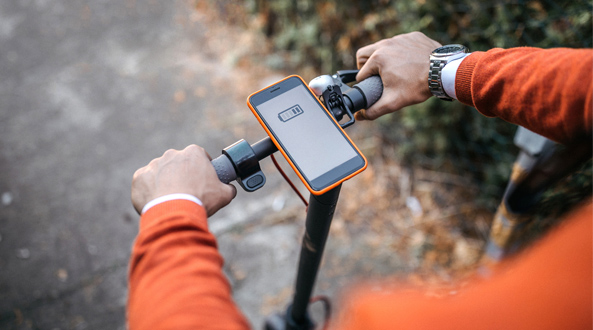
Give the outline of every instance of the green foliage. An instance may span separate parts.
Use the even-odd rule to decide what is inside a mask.
[[[551,47],[592,47],[592,3],[588,0],[546,0],[484,1],[456,0],[452,1],[430,0],[376,0],[366,1],[344,0],[278,0],[274,1],[244,0],[245,8],[259,19],[261,29],[271,40],[274,50],[268,62],[275,63],[281,69],[302,74],[305,78],[356,67],[355,54],[360,47],[402,33],[420,31],[443,44],[456,43],[467,45],[471,51],[482,51],[497,47],[507,48],[520,46]],[[396,148],[398,155],[404,162],[472,176],[482,189],[478,201],[494,209],[499,200],[510,172],[511,165],[517,154],[517,150],[512,143],[515,127],[500,120],[488,118],[456,102],[448,103],[434,99],[378,120],[385,145]]]
[[[420,31],[444,44],[453,42],[468,45],[473,50],[485,50],[495,47],[535,46],[540,47],[591,47],[591,25],[592,2],[582,0],[488,1],[388,0],[373,0],[369,1],[339,0],[320,1],[308,0],[245,0],[246,7],[255,15],[263,17],[262,31],[273,40],[277,51],[286,52],[295,68],[312,67],[318,72],[330,72],[355,65],[355,54],[357,49],[370,43],[402,33]]]

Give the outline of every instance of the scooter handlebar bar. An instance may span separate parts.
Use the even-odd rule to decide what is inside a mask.
[[[365,98],[366,102],[366,106],[364,110],[372,105],[381,97],[383,90],[383,86],[381,78],[378,76],[372,76],[368,78],[353,86],[353,88],[357,88]],[[362,109],[352,109],[353,113]]]
[[[215,170],[220,181],[226,184],[228,184],[233,181],[237,178],[236,172],[230,160],[226,155],[223,154],[212,160],[212,164]]]
[[[346,105],[350,107],[351,112],[354,113],[362,109],[366,109],[376,102],[381,97],[383,90],[382,79],[378,76],[372,76],[356,84],[349,90],[345,93]],[[237,173],[233,164],[226,154],[223,154],[213,160],[212,163],[219,178],[222,182],[227,184],[237,179]],[[277,151],[277,148],[268,136],[252,145],[251,147],[258,161]]]

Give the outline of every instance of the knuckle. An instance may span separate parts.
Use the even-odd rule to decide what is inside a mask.
[[[401,38],[401,35],[398,35],[391,38],[383,39],[381,42],[381,49],[390,47],[394,47],[392,46],[399,41],[397,40]]]
[[[356,52],[356,58],[360,58],[365,57],[366,51],[366,47],[365,47],[358,49]]]
[[[140,177],[142,173],[144,168],[139,168],[141,169],[136,170],[133,175],[132,177],[132,181],[137,181],[139,177]]]
[[[157,164],[157,162],[161,159],[163,158],[161,156],[160,158],[156,158],[151,160],[148,165],[144,167],[145,169],[145,171],[149,169],[154,168]]]
[[[204,154],[205,152],[205,150],[201,147],[195,144],[190,144],[192,145],[187,146],[184,151],[191,152],[189,153],[196,154]]]
[[[375,62],[379,65],[383,64],[387,60],[388,60],[386,52],[382,49],[379,49],[374,53],[372,57],[374,62]]]
[[[135,180],[139,178],[145,174],[147,170],[147,165],[136,170],[133,175],[133,180]]]
[[[169,149],[165,151],[162,157],[163,158],[167,158],[173,156],[177,151],[173,149]]]

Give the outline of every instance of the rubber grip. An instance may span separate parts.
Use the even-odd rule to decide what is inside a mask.
[[[231,162],[226,155],[221,155],[216,158],[211,162],[215,170],[220,181],[227,184],[233,181],[237,178],[236,172]]]
[[[354,87],[358,87],[362,93],[365,96],[367,103],[366,109],[367,108],[374,104],[381,96],[383,91],[383,86],[381,78],[378,76],[372,76],[368,78],[353,86]]]

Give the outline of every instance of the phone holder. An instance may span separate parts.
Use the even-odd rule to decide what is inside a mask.
[[[342,70],[331,76],[327,75],[323,75],[315,78],[310,82],[309,86],[317,96],[323,98],[323,102],[326,107],[332,114],[339,123],[346,114],[349,117],[348,121],[344,123],[340,123],[341,127],[345,128],[351,125],[355,122],[354,116],[350,109],[353,104],[359,109],[365,106],[357,103],[362,101],[366,102],[363,97],[355,97],[352,101],[353,95],[349,92],[355,89],[347,85],[347,84],[355,81],[358,70]],[[348,105],[343,102],[349,102]]]
[[[228,157],[234,168],[237,175],[237,181],[245,191],[252,192],[264,186],[266,180],[265,176],[261,170],[257,156],[251,146],[244,140],[242,139],[231,145],[226,148],[221,152]]]
[[[329,85],[322,95],[324,104],[328,110],[332,111],[332,114],[338,123],[343,119],[344,115],[348,116],[348,121],[344,123],[340,123],[341,127],[345,128],[351,125],[355,122],[354,116],[349,109],[345,106],[343,101],[344,99],[341,89],[338,85]]]

